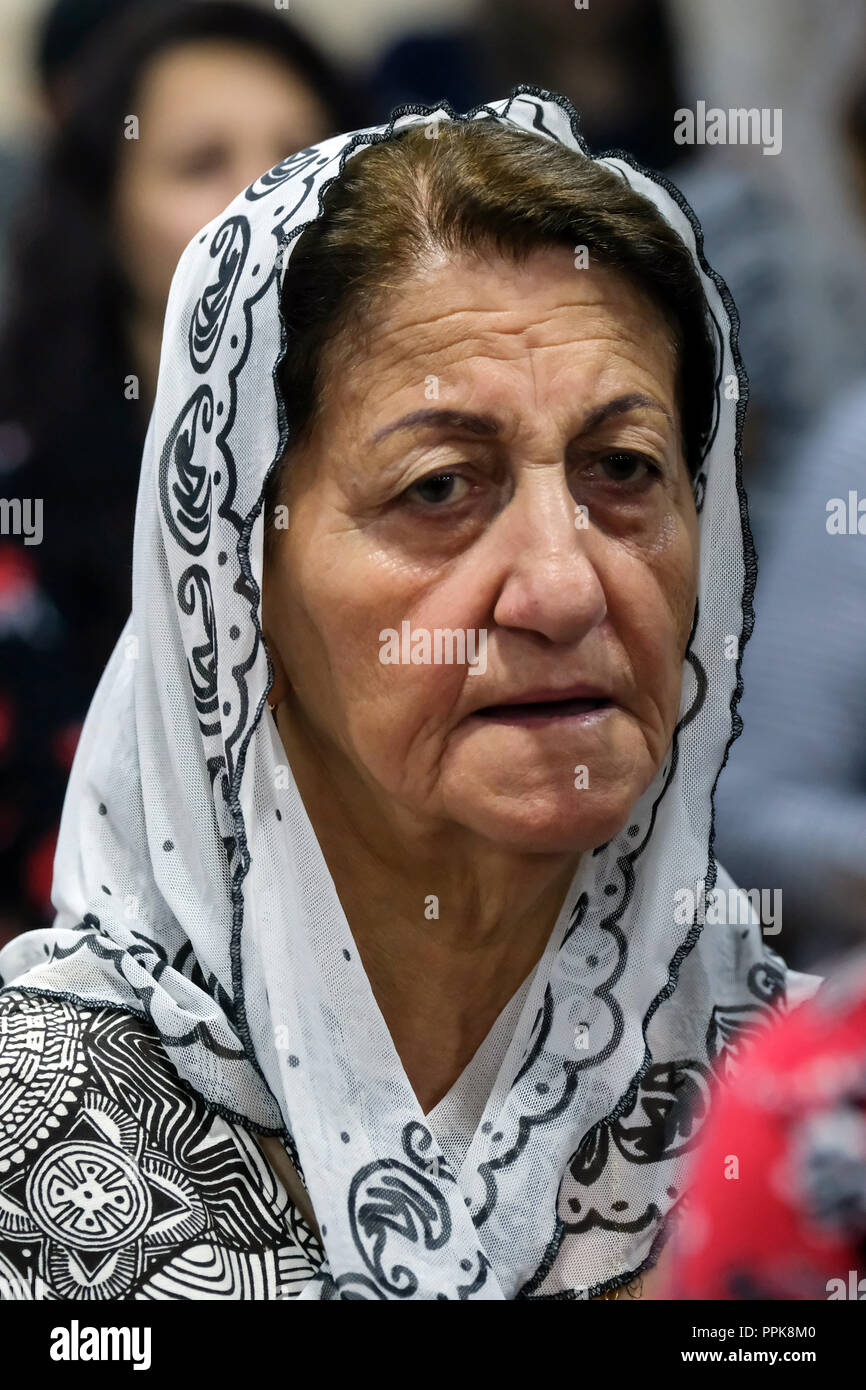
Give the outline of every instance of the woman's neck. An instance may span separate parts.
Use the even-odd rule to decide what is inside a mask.
[[[341,776],[337,785],[327,769],[314,763],[281,706],[277,722],[300,793],[336,888],[374,994],[413,1089],[426,1113],[448,1091],[483,1041],[502,1009],[534,968],[546,946],[579,862],[579,855],[526,855],[484,842],[457,827],[420,826],[408,817],[386,814]]]

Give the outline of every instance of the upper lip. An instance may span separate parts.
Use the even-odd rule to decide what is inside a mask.
[[[608,700],[612,698],[609,691],[595,685],[582,682],[571,686],[559,689],[548,687],[537,687],[516,695],[488,701],[481,708],[495,708],[500,706],[560,702],[579,699],[594,700]]]

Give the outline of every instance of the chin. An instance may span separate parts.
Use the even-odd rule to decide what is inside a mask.
[[[629,822],[634,807],[658,771],[652,751],[632,727],[624,728],[616,739],[605,738],[603,749],[593,748],[589,739],[575,740],[566,753],[561,740],[551,752],[544,748],[520,749],[517,757],[503,739],[492,757],[490,747],[468,746],[458,747],[458,755],[444,769],[443,797],[449,819],[465,826],[487,841],[520,852],[557,854],[590,852],[617,836]],[[578,765],[588,766],[589,786],[574,786]]]
[[[455,819],[484,840],[519,853],[534,854],[569,854],[590,852],[611,839],[625,827],[639,793],[636,789],[634,796],[611,795],[608,799],[601,794],[575,792],[575,796],[582,795],[586,798],[578,810],[573,804],[563,804],[561,796],[538,799],[511,797],[454,807],[452,813]]]

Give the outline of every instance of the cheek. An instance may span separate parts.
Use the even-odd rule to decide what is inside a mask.
[[[649,551],[633,552],[621,560],[611,586],[616,596],[613,606],[614,621],[627,654],[641,698],[647,698],[655,705],[667,727],[672,728],[677,716],[681,689],[683,660],[693,621],[697,581],[697,531],[685,519],[671,518],[661,543]]]
[[[131,173],[122,190],[118,206],[118,220],[125,268],[128,277],[142,298],[160,309],[166,300],[176,265],[187,243],[221,208],[203,190],[183,186],[155,172],[142,170]]]
[[[189,241],[208,223],[220,214],[236,192],[233,183],[222,174],[210,180],[189,182],[172,180],[165,188],[164,203],[154,230],[161,253],[171,261],[172,271]]]
[[[172,184],[153,197],[150,219],[148,227],[150,260],[150,281],[157,296],[163,300],[167,299],[172,277],[178,261],[187,244],[220,210],[220,202],[199,189]]]
[[[287,673],[306,716],[352,756],[389,782],[400,781],[410,772],[405,763],[429,731],[431,750],[436,742],[432,732],[445,726],[465,681],[465,670],[457,665],[393,661],[411,650],[402,626],[409,623],[409,632],[453,625],[433,618],[442,606],[415,574],[410,574],[341,536],[332,543],[325,538],[308,543],[281,580],[282,608],[275,631],[279,633]]]
[[[697,596],[699,564],[699,534],[696,514],[692,508],[686,518],[680,520],[675,544],[671,548],[668,567],[662,582],[666,592],[674,624],[678,651],[684,656],[694,621]]]

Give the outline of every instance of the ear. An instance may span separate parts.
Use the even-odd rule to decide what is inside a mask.
[[[273,677],[267,696],[268,702],[275,707],[287,698],[291,690],[291,686],[286,669],[279,652],[279,646],[274,637],[271,625],[272,607],[274,597],[268,574],[267,562],[264,567],[261,595],[260,623],[264,642],[273,671]]]
[[[272,682],[267,697],[269,704],[277,706],[286,699],[290,691],[291,687],[286,670],[275,644],[269,639],[267,631],[263,630],[263,635],[274,673]]]

